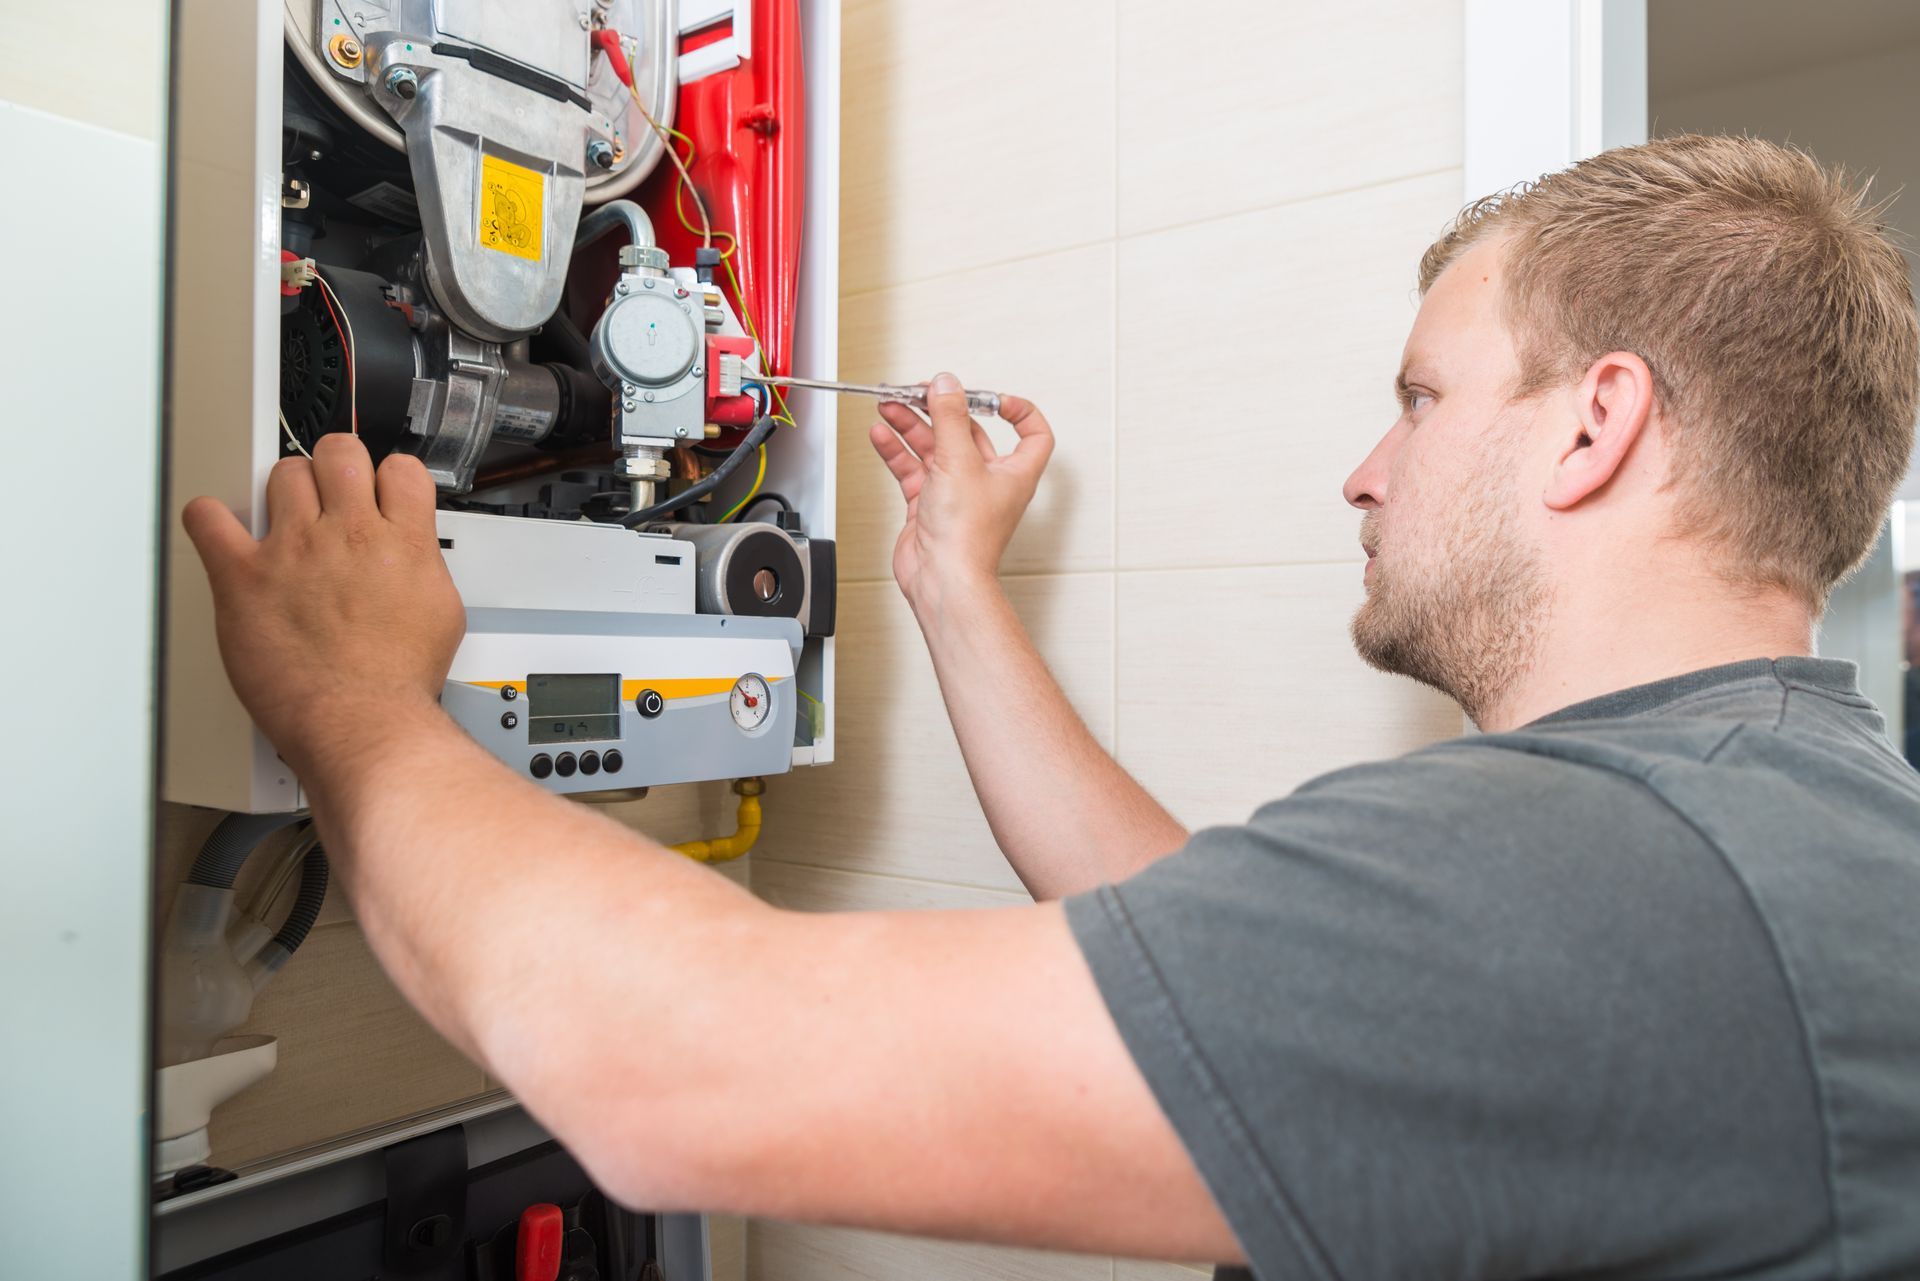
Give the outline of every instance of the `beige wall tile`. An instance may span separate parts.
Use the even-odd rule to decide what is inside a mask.
[[[1111,0],[971,0],[961,5],[932,0],[848,0],[843,15],[841,272],[843,291],[853,293],[1109,238],[1114,226],[1114,62]]]
[[[1117,525],[1121,568],[1315,562],[1355,555],[1359,515],[1344,504],[1339,487],[1397,415],[1390,388],[1415,311],[1417,259],[1458,206],[1458,173],[1450,172],[1124,241],[1119,255]]]
[[[895,876],[876,875],[786,863],[761,857],[754,862],[752,888],[756,894],[775,906],[798,911],[827,912],[920,910],[955,910],[1017,906],[1032,901],[1024,892],[991,890]]]
[[[844,1229],[755,1221],[748,1226],[748,1281],[927,1281],[1110,1281],[1113,1266],[1110,1259],[993,1247],[962,1245]]]
[[[164,135],[169,71],[167,55],[169,6],[150,0],[99,0],[85,8],[84,27],[76,27],[76,11],[68,5],[7,5],[6,20],[0,24],[0,99],[147,140],[160,141]],[[76,38],[85,42],[85,55],[76,55]]]
[[[747,1221],[735,1216],[714,1215],[708,1219],[709,1239],[710,1281],[746,1281]]]
[[[1056,449],[1041,487],[1002,563],[1005,573],[1070,572],[1109,568],[1113,562],[1113,248],[1110,244],[1057,253],[848,298],[841,304],[841,375],[855,381],[916,381],[948,367],[973,386],[1023,394],[1041,407],[1056,431]],[[871,403],[844,397],[841,403],[838,547],[842,581],[887,579],[903,510],[896,483],[872,451],[866,429],[878,419]],[[988,430],[1003,450],[1017,438],[1011,428],[994,420]]]
[[[1461,0],[1378,0],[1364,4],[1329,4],[1298,0],[1222,0],[1199,9],[1148,0],[1118,0],[1119,230],[1124,235],[1455,166],[1462,158],[1462,61],[1464,18]]]
[[[1243,822],[1256,806],[1285,795],[1301,782],[1349,764],[1392,756],[1461,732],[1461,715],[1452,701],[1403,679],[1366,669],[1347,640],[1347,621],[1363,597],[1361,562],[1339,565],[1119,574],[1117,671],[1119,758],[1176,816],[1191,826]]]
[[[766,830],[761,842],[762,858],[1015,891],[1021,887],[993,842],[967,777],[918,628],[892,583],[843,586],[840,603],[839,736],[835,764],[770,780]],[[1103,743],[1110,738],[1112,576],[1102,574],[1008,580],[1008,593],[1074,704]]]
[[[220,1109],[210,1130],[215,1164],[241,1164],[480,1095],[487,1090],[481,1072],[418,1018],[380,971],[355,924],[317,928],[293,960],[260,995],[241,1033],[273,1035],[280,1040],[276,1072]]]

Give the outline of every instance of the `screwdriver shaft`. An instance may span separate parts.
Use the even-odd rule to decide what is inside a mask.
[[[744,374],[744,381],[833,392],[838,394],[867,396],[883,401],[902,403],[923,411],[927,409],[928,385],[860,384],[758,373]],[[998,416],[1001,405],[1000,393],[967,390],[965,394],[970,413]]]

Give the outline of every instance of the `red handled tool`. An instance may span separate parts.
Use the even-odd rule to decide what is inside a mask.
[[[515,1254],[515,1281],[557,1281],[563,1258],[563,1250],[566,1231],[563,1212],[559,1206],[545,1203],[530,1206],[520,1215]]]

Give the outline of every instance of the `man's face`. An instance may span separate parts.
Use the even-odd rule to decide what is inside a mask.
[[[1539,478],[1528,477],[1538,402],[1514,403],[1510,397],[1520,369],[1515,347],[1500,313],[1502,243],[1496,240],[1475,246],[1455,261],[1427,292],[1406,346],[1398,382],[1401,415],[1343,488],[1347,501],[1366,512],[1360,536],[1368,557],[1365,600],[1352,622],[1353,639],[1362,657],[1377,668],[1412,677],[1452,695],[1476,721],[1529,664],[1550,599],[1539,551],[1528,527],[1538,516]]]

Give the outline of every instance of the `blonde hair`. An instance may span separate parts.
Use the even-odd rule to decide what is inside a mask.
[[[1680,136],[1605,152],[1534,183],[1469,205],[1420,262],[1421,293],[1468,247],[1491,236],[1505,237],[1506,313],[1521,356],[1520,397],[1582,377],[1591,362],[1610,351],[1633,351],[1649,363],[1670,441],[1680,531],[1710,539],[1736,582],[1790,589],[1819,611],[1830,593],[1870,552],[1909,459],[1920,392],[1920,335],[1906,262],[1865,188],[1792,148],[1748,138]]]

